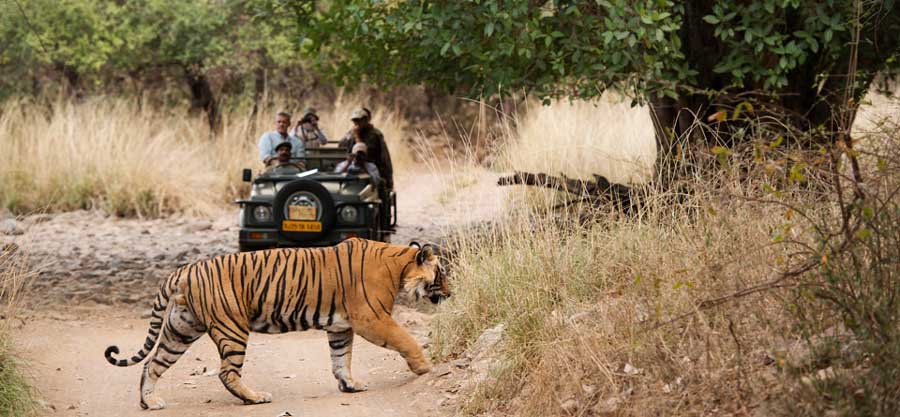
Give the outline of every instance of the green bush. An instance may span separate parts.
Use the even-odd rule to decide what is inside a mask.
[[[7,322],[4,318],[0,323],[0,415],[7,416],[23,416],[30,415],[35,409],[34,392],[22,372],[21,363],[14,355],[10,336],[7,326]],[[26,261],[18,250],[18,246],[14,244],[0,245],[0,316],[5,318],[12,317],[15,309],[17,295],[26,280],[33,276],[28,270]]]
[[[9,336],[4,330],[0,330],[0,382],[0,415],[7,416],[23,416],[31,414],[35,408],[35,404],[33,396],[33,392],[21,371],[19,362],[10,351],[9,346]]]

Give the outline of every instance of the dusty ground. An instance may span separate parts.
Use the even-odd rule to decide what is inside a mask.
[[[0,246],[14,241],[39,274],[31,280],[23,297],[21,313],[12,323],[22,358],[30,362],[34,383],[43,398],[43,414],[71,416],[122,416],[143,414],[138,406],[138,384],[141,367],[117,368],[106,363],[102,354],[107,345],[118,344],[125,353],[138,349],[147,333],[147,314],[159,281],[177,265],[237,250],[235,212],[214,219],[174,218],[149,220],[109,218],[93,211],[34,216],[8,221],[0,232]],[[356,377],[369,383],[370,391],[358,394],[340,394],[331,373],[326,337],[321,331],[280,335],[252,335],[244,374],[250,386],[274,394],[273,404],[244,406],[224,389],[212,371],[218,367],[217,353],[207,337],[202,339],[160,380],[159,391],[170,407],[153,415],[238,415],[257,416],[342,414],[352,416],[378,413],[401,416],[452,414],[451,403],[459,383],[449,382],[463,367],[440,363],[431,374],[417,378],[409,372],[399,354],[372,345],[358,337],[354,346],[353,369]],[[505,190],[496,188],[496,176],[484,171],[463,173],[423,174],[398,179],[400,226],[392,241],[402,245],[413,239],[439,241],[450,229],[502,216]],[[427,347],[429,314],[401,306],[394,312],[397,320]]]

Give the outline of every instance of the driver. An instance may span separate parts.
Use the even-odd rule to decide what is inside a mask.
[[[381,177],[378,169],[376,165],[366,160],[367,145],[362,142],[358,142],[353,145],[351,152],[345,160],[340,162],[335,168],[335,173],[345,173],[352,174],[364,172],[368,173],[374,185],[377,187],[381,185]]]
[[[291,157],[297,159],[305,157],[305,148],[302,141],[294,135],[287,133],[291,123],[291,114],[284,112],[280,112],[276,115],[275,122],[275,130],[263,134],[258,141],[259,155],[261,161],[267,166],[271,165],[276,158],[276,145],[286,142],[291,143]]]
[[[291,162],[292,154],[292,144],[289,142],[282,142],[275,147],[276,155],[273,163],[266,171],[267,174],[280,175],[292,175],[301,172],[303,169],[302,163],[297,163]]]

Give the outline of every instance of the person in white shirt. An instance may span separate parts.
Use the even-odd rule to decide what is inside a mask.
[[[276,115],[274,131],[264,133],[260,138],[258,143],[259,155],[260,160],[267,166],[271,164],[277,157],[276,146],[283,142],[290,142],[292,147],[291,154],[293,159],[299,159],[305,157],[305,148],[303,143],[297,136],[289,134],[288,130],[291,124],[291,114],[284,112],[280,112]]]
[[[335,168],[335,173],[347,173],[351,174],[365,172],[371,177],[373,183],[376,187],[380,185],[381,179],[379,171],[376,165],[366,161],[366,155],[367,147],[365,143],[361,142],[357,142],[353,146],[351,151],[346,160],[340,162]]]

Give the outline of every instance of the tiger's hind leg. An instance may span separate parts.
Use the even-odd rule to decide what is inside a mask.
[[[333,375],[339,381],[339,391],[349,393],[363,391],[369,389],[367,385],[354,380],[351,375],[351,365],[353,341],[354,332],[351,328],[343,331],[337,332],[328,331],[327,333],[331,359]]]
[[[249,331],[233,322],[227,325],[223,324],[210,329],[209,333],[219,351],[221,359],[221,365],[219,377],[227,390],[246,404],[253,404],[268,403],[272,401],[272,395],[266,392],[255,392],[247,387],[242,381],[241,371],[245,356]]]
[[[140,406],[144,409],[161,409],[165,407],[165,402],[154,394],[155,385],[160,376],[167,370],[180,358],[190,345],[204,334],[205,329],[187,307],[182,296],[176,296],[175,302],[170,310],[167,321],[163,327],[159,344],[151,359],[145,364],[141,379],[140,388],[141,401]]]

